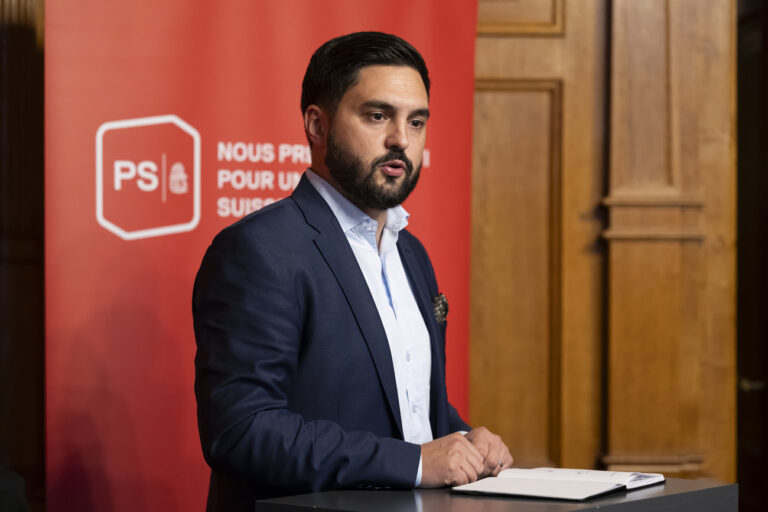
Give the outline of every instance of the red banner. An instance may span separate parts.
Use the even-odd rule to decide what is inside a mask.
[[[375,29],[400,35],[422,51],[433,82],[427,148],[420,185],[405,206],[412,214],[409,227],[429,249],[441,289],[450,300],[447,374],[449,397],[466,418],[471,137],[476,2],[436,0],[383,2],[283,0],[279,2],[243,0],[210,1],[103,1],[47,2],[46,7],[46,195],[47,495],[48,510],[201,510],[204,506],[209,472],[203,460],[198,437],[193,389],[195,345],[191,317],[191,286],[204,251],[215,233],[241,216],[290,194],[310,160],[299,108],[301,81],[311,53],[323,42],[342,33]]]

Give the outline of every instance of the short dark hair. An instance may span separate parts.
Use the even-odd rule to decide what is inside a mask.
[[[312,104],[334,111],[346,91],[357,82],[359,73],[362,68],[373,65],[388,65],[409,66],[420,73],[429,98],[430,84],[427,67],[421,55],[410,43],[395,35],[378,32],[356,32],[331,39],[318,48],[311,57],[302,84],[301,106],[302,114]]]

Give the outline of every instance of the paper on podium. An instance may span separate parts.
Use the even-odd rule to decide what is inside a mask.
[[[452,491],[468,493],[511,495],[570,500],[584,500],[616,490],[643,487],[664,481],[664,476],[660,474],[550,468],[522,469],[514,468],[502,471],[497,477],[490,477],[465,485],[454,487]]]

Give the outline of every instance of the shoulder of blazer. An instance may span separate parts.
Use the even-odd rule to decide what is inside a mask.
[[[332,212],[325,202],[306,178],[302,177],[299,184],[293,194],[274,203],[253,212],[223,229],[213,240],[212,246],[230,247],[234,244],[258,245],[269,242],[312,240],[317,233],[333,228],[335,219]],[[341,232],[336,221],[337,230]]]

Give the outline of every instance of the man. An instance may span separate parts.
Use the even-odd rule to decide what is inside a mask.
[[[196,279],[193,306],[197,345],[195,386],[200,434],[205,457],[212,469],[208,509],[251,509],[255,498],[339,488],[389,488],[434,487],[466,483],[498,472],[513,460],[501,439],[484,428],[471,430],[447,400],[445,384],[445,319],[436,317],[433,301],[441,301],[431,263],[421,243],[404,229],[408,215],[400,205],[418,182],[429,114],[429,78],[423,59],[411,45],[396,36],[369,32],[345,35],[325,43],[314,53],[304,77],[301,105],[313,163],[291,196],[256,212],[220,232],[208,249]]]

